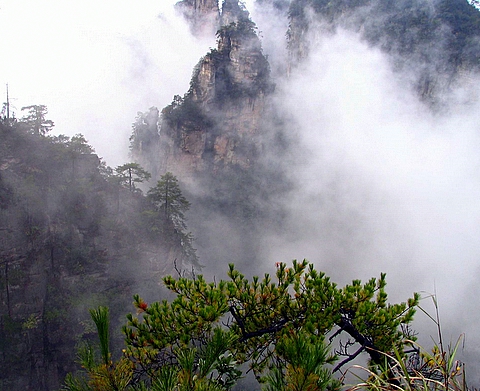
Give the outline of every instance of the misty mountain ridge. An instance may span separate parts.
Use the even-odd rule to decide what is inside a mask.
[[[248,13],[248,29],[240,22],[221,27],[222,9],[214,19],[220,21],[216,48],[202,58],[193,73],[190,89],[183,97],[177,95],[171,104],[159,112],[158,129],[147,149],[137,146],[143,135],[134,128],[131,156],[155,174],[170,170],[180,178],[194,207],[189,215],[189,225],[195,234],[199,257],[217,269],[231,261],[243,266],[252,274],[279,258],[309,257],[318,261],[337,279],[347,279],[356,273],[368,274],[377,268],[404,276],[403,262],[415,264],[437,256],[435,250],[418,250],[417,241],[430,243],[429,234],[416,239],[416,217],[407,222],[396,214],[409,207],[398,197],[404,189],[391,188],[396,174],[409,185],[409,180],[430,183],[421,173],[425,165],[416,162],[415,152],[436,163],[435,148],[422,139],[428,134],[433,139],[458,129],[457,137],[461,139],[464,129],[451,124],[450,113],[457,122],[478,104],[477,86],[480,48],[480,11],[466,1],[324,1],[310,0],[256,1],[253,19]],[[415,276],[395,282],[397,291],[424,281],[432,272],[419,268]],[[256,90],[248,85],[252,77],[262,76]],[[379,152],[368,158],[356,149],[366,150]],[[189,17],[201,14],[201,8],[190,8]],[[441,186],[443,179],[433,174],[435,186]],[[397,165],[385,164],[382,158],[397,161]],[[329,64],[330,57],[347,63]],[[427,216],[423,221],[430,221],[427,208],[419,206]],[[339,74],[351,67],[352,76]],[[478,132],[467,128],[474,141]],[[386,117],[388,133],[381,132]],[[221,6],[235,5],[236,1],[226,1]],[[442,165],[452,156],[445,152]],[[356,166],[350,153],[362,162]],[[322,93],[339,101],[320,98]],[[255,28],[255,17],[259,18],[260,29]],[[318,89],[318,79],[326,86]],[[330,82],[324,75],[334,76]],[[437,126],[444,120],[448,125]],[[360,94],[355,100],[357,86]],[[375,93],[370,97],[368,87]]]
[[[171,104],[163,109],[158,118],[158,129],[144,133],[135,127],[131,139],[132,155],[153,172],[175,171],[183,176],[193,172],[217,171],[223,167],[234,167],[246,168],[259,159],[260,152],[266,145],[261,141],[293,133],[287,129],[281,129],[275,121],[286,122],[270,97],[275,89],[269,62],[262,49],[256,25],[243,5],[235,0],[223,1],[221,11],[217,1],[197,1],[185,0],[177,3],[177,7],[191,23],[193,32],[207,24],[217,26],[217,48],[213,49],[202,58],[194,69],[189,91],[183,97],[176,95]],[[274,12],[278,18],[288,17],[285,45],[288,49],[287,63],[283,65],[286,75],[275,74],[275,78],[286,77],[308,58],[310,47],[317,45],[315,37],[324,34],[333,33],[340,28],[358,34],[371,46],[380,48],[391,60],[392,67],[402,81],[410,84],[412,89],[434,110],[444,110],[446,102],[441,101],[461,83],[470,83],[470,76],[479,70],[480,32],[480,14],[474,6],[463,0],[447,1],[418,1],[406,0],[391,2],[367,0],[333,2],[316,0],[268,1],[256,2],[257,12]],[[277,128],[272,136],[272,127]]]

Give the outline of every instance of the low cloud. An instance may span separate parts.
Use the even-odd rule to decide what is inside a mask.
[[[467,331],[470,341],[476,337],[476,320],[469,315],[480,311],[476,297],[480,252],[480,154],[480,105],[477,75],[469,75],[461,87],[450,93],[447,106],[440,112],[434,112],[417,98],[410,85],[400,82],[406,78],[392,71],[389,59],[379,51],[369,47],[355,34],[340,30],[336,33],[323,35],[307,60],[299,65],[288,80],[277,85],[277,105],[291,120],[297,143],[291,153],[295,158],[288,175],[296,187],[284,201],[288,216],[282,234],[267,235],[262,246],[268,265],[280,261],[307,258],[341,285],[357,278],[365,280],[386,271],[391,301],[405,300],[415,291],[437,293],[446,334],[454,336]],[[436,333],[433,324],[429,324],[428,332]]]
[[[128,139],[137,111],[145,111],[152,106],[162,107],[170,103],[175,94],[183,94],[188,88],[193,67],[215,42],[215,38],[201,41],[192,37],[184,20],[173,9],[174,1],[143,0],[135,3],[117,2],[113,8],[107,3],[88,1],[76,6],[57,0],[51,1],[47,4],[16,0],[5,0],[0,9],[0,33],[8,39],[2,44],[4,53],[8,53],[0,65],[0,82],[9,84],[11,102],[18,118],[22,116],[21,107],[33,104],[46,104],[49,110],[49,116],[55,123],[54,133],[72,135],[78,133],[84,134],[100,156],[104,157],[109,165],[115,166],[128,160]]]

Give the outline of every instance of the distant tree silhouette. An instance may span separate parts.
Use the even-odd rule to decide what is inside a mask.
[[[163,231],[164,235],[170,233],[179,240],[185,259],[188,263],[198,269],[202,267],[199,263],[196,251],[193,247],[193,235],[187,231],[185,213],[190,208],[190,204],[187,199],[183,196],[176,177],[171,172],[166,172],[157,183],[157,185],[149,190],[147,196],[151,203],[154,209],[150,211],[149,215],[152,220],[152,231]]]
[[[123,165],[117,167],[115,170],[118,174],[121,184],[127,185],[130,191],[136,191],[135,183],[142,183],[149,180],[151,178],[151,174],[145,170],[137,163],[127,163]]]
[[[21,123],[31,132],[35,134],[44,135],[50,131],[54,126],[54,122],[51,120],[47,120],[46,116],[48,113],[47,107],[44,105],[32,105],[30,106],[22,107],[21,111],[27,110],[27,115],[21,118]]]
[[[177,178],[171,173],[167,172],[157,183],[157,185],[148,191],[148,197],[155,207],[157,211],[162,212],[167,220],[171,221],[175,227],[180,230],[185,229],[185,218],[184,213],[189,209],[190,204],[184,196],[183,196],[179,186]]]
[[[134,152],[140,152],[148,149],[151,143],[158,138],[158,130],[159,110],[155,107],[151,107],[148,112],[138,112],[135,121],[132,125],[132,134],[129,139],[130,141],[130,149]]]

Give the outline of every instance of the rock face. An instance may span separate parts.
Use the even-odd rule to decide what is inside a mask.
[[[219,26],[219,18],[220,16],[218,4],[218,0],[182,0],[176,4],[176,8],[180,11],[189,22],[193,33],[196,35],[207,35],[214,34]]]
[[[237,0],[224,0],[222,7],[221,22],[221,26],[227,26],[232,23],[235,23],[243,19],[248,19],[249,16],[248,11],[240,6]]]
[[[228,167],[248,168],[261,147],[261,121],[266,109],[266,98],[273,88],[270,78],[269,64],[263,53],[254,23],[250,20],[248,12],[235,0],[226,0],[223,4],[221,18],[222,25],[217,33],[218,47],[210,51],[196,66],[189,90],[184,97],[176,96],[171,104],[162,110],[160,121],[159,134],[156,146],[149,151],[135,149],[135,139],[143,137],[142,133],[135,135],[132,142],[134,157],[152,173],[170,171],[183,177],[200,172],[221,170]]]

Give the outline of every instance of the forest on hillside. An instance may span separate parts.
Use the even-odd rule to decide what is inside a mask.
[[[75,368],[76,347],[79,341],[90,334],[88,309],[96,305],[109,303],[117,328],[130,302],[132,294],[141,291],[148,295],[159,290],[160,277],[178,268],[189,270],[200,268],[192,243],[192,238],[186,227],[184,213],[189,207],[188,201],[183,197],[177,179],[167,172],[146,195],[138,187],[150,177],[138,164],[128,163],[113,169],[100,160],[83,136],[52,136],[48,133],[54,122],[46,119],[46,107],[33,106],[33,118],[14,119],[4,117],[0,125],[1,139],[0,205],[1,255],[1,327],[2,367],[2,387],[17,389],[55,389],[67,373]]]

